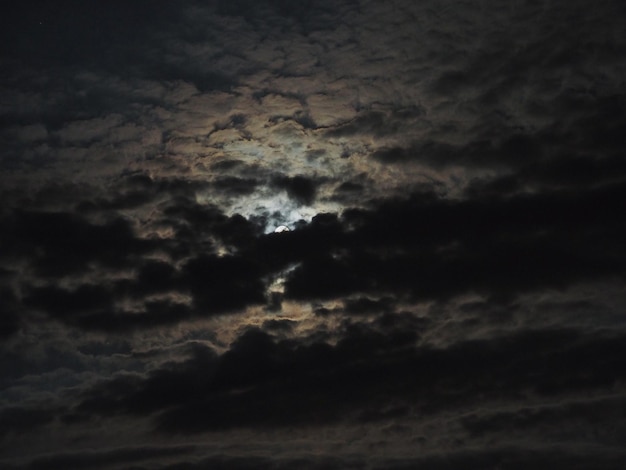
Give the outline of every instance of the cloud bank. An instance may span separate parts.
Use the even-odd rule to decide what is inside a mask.
[[[8,6],[2,20],[0,70],[0,458],[3,468],[529,468],[619,468],[623,459],[625,261],[623,203],[626,198],[623,4],[615,1],[518,1],[505,5],[492,1],[221,1],[98,3],[63,1],[54,5],[32,0]]]

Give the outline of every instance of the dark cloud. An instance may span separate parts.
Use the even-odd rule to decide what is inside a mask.
[[[4,240],[3,254],[10,257],[18,253],[33,258],[33,265],[42,276],[62,276],[87,270],[92,261],[106,267],[121,267],[129,264],[136,257],[149,251],[152,243],[137,238],[129,221],[121,217],[116,217],[112,220],[101,224],[95,224],[74,213],[61,212],[17,211],[12,215],[5,219],[1,235]]]
[[[183,268],[183,274],[185,282],[193,296],[195,307],[200,310],[210,313],[220,313],[244,308],[249,305],[265,303],[265,286],[262,280],[262,272],[254,262],[240,256],[221,257],[201,255],[187,262]]]
[[[178,283],[176,278],[177,272],[175,268],[170,264],[166,262],[155,260],[147,260],[140,268],[137,274],[136,284],[128,286],[136,291],[148,293],[153,292],[162,292],[170,290],[177,287]]]
[[[27,293],[24,299],[24,304],[45,312],[52,317],[68,324],[89,330],[94,330],[114,332],[122,332],[140,328],[148,328],[181,322],[192,317],[195,313],[188,305],[169,300],[145,300],[140,311],[125,311],[115,306],[115,300],[123,300],[124,291],[133,286],[127,286],[121,291],[112,286],[94,285],[85,284],[72,291],[52,286],[33,288]]]
[[[200,344],[194,344],[191,348],[191,357],[184,362],[172,363],[167,363],[159,369],[153,371],[144,378],[134,374],[120,374],[114,378],[95,385],[82,393],[80,403],[73,412],[64,417],[68,420],[85,419],[95,415],[106,415],[112,413],[147,414],[165,409],[171,406],[186,402],[195,402],[206,393],[210,386],[211,377],[215,374],[216,364],[216,356],[212,349]]]
[[[362,134],[379,136],[396,131],[390,124],[384,113],[378,112],[373,112],[360,115],[350,122],[337,126],[327,131],[328,137],[335,137],[350,136],[356,134]]]
[[[458,145],[438,140],[421,140],[408,147],[402,146],[384,147],[376,149],[371,155],[373,159],[385,164],[399,164],[416,163],[440,168],[454,166],[473,168],[498,169],[504,172],[515,172],[502,177],[502,185],[511,192],[522,192],[538,188],[545,189],[595,186],[614,183],[623,179],[621,149],[624,144],[623,135],[624,121],[620,110],[624,108],[623,96],[610,96],[594,99],[587,103],[576,103],[571,106],[585,108],[585,117],[578,117],[579,109],[563,110],[564,120],[545,129],[533,132],[514,127],[494,135],[485,135],[478,139],[474,138],[468,142]],[[486,184],[497,184],[498,180],[487,179]]]
[[[310,224],[299,227],[295,230],[278,234],[269,234],[260,238],[255,245],[253,254],[268,270],[277,271],[303,260],[322,258],[328,257],[334,248],[345,240],[342,226],[336,214],[328,213],[323,213],[315,215]]]
[[[361,297],[354,299],[348,299],[345,303],[345,311],[348,313],[360,314],[373,313],[377,313],[391,311],[394,309],[394,301],[391,297],[386,297],[379,299],[372,299],[368,297]]]
[[[225,177],[215,181],[214,185],[219,191],[223,191],[234,197],[244,195],[252,194],[257,186],[259,185],[259,182],[253,179],[248,179],[232,177]]]
[[[598,451],[590,450],[583,455],[576,449],[556,445],[546,448],[533,449],[529,450],[519,447],[498,448],[486,451],[460,451],[445,455],[429,456],[412,459],[398,459],[394,461],[381,463],[377,468],[387,468],[397,470],[403,470],[422,466],[436,470],[452,468],[488,468],[519,469],[531,467],[539,469],[547,469],[563,464],[573,468],[583,469],[597,467],[610,470],[619,468],[619,462],[622,457],[621,450],[604,450]]]
[[[251,243],[259,233],[260,227],[252,221],[246,219],[240,215],[227,216],[216,206],[199,204],[188,198],[179,198],[169,202],[163,211],[164,218],[160,222],[166,226],[170,226],[176,230],[175,246],[171,247],[180,251],[180,257],[185,251],[189,255],[193,254],[193,249],[199,247],[202,252],[211,251],[206,249],[211,247],[210,235],[215,236],[226,244],[238,247],[245,247]]]
[[[363,190],[364,188],[362,184],[351,182],[342,182],[338,187],[336,191],[341,192],[359,192]]]
[[[350,324],[335,347],[316,340],[309,343],[275,339],[258,329],[251,329],[242,334],[223,355],[218,357],[207,347],[196,347],[191,358],[184,362],[167,364],[145,377],[123,375],[95,386],[85,393],[77,411],[83,414],[156,414],[157,426],[164,433],[190,433],[238,428],[270,428],[302,424],[323,425],[335,422],[381,421],[412,416],[417,412],[422,416],[481,406],[487,399],[515,403],[521,394],[536,394],[543,397],[570,395],[581,403],[572,405],[574,410],[614,409],[614,402],[583,398],[588,394],[612,390],[623,378],[623,337],[601,333],[590,338],[578,331],[524,331],[492,340],[465,341],[443,349],[417,346],[418,330],[425,327],[415,323],[412,316],[388,315],[374,325]],[[463,418],[464,425],[474,433],[490,425],[495,433],[498,423],[490,411],[485,414]],[[578,414],[555,405],[562,418],[576,420]],[[599,417],[599,428],[614,417],[607,413]],[[514,420],[525,420],[522,409],[519,417]],[[522,431],[514,422],[507,425]],[[553,419],[555,430],[560,424]]]
[[[346,226],[326,235],[327,249],[337,255],[308,259],[291,274],[287,282],[286,296],[296,298],[327,298],[375,289],[381,292],[407,293],[418,298],[445,298],[471,291],[497,296],[514,294],[531,290],[566,286],[576,282],[601,278],[621,277],[624,270],[624,261],[619,255],[623,229],[619,221],[620,205],[624,190],[621,184],[575,193],[564,191],[494,200],[482,198],[456,202],[440,199],[433,195],[415,194],[409,199],[383,202],[377,210],[345,212],[341,221]],[[601,246],[593,241],[603,239]]]
[[[31,306],[42,308],[48,312],[53,316],[62,318],[84,313],[88,314],[97,311],[109,311],[113,306],[113,298],[111,290],[101,285],[89,285],[85,284],[72,291],[53,286],[33,288],[26,298],[25,303]]]
[[[242,165],[243,163],[242,161],[238,160],[222,160],[212,164],[211,169],[218,171],[227,171],[238,167]]]
[[[28,432],[38,427],[51,423],[54,419],[55,413],[51,410],[40,408],[16,407],[12,407],[0,408],[0,422],[2,423],[0,427],[0,436],[3,437],[9,434],[16,434]]]
[[[169,206],[164,212],[177,226],[178,240],[187,240],[186,251],[191,254],[189,242],[211,235],[242,251],[239,255],[219,256],[211,254],[190,257],[179,270],[167,261],[147,261],[139,265],[135,278],[108,285],[83,285],[73,291],[51,286],[30,289],[24,302],[41,309],[60,319],[83,318],[78,324],[106,325],[106,311],[112,311],[114,302],[124,297],[179,291],[192,293],[196,312],[219,313],[241,310],[249,305],[265,303],[266,277],[295,263],[300,265],[287,276],[286,297],[305,300],[336,298],[345,295],[372,291],[429,299],[449,299],[461,294],[475,292],[494,297],[506,297],[534,290],[567,286],[577,282],[622,276],[624,270],[618,249],[623,235],[619,217],[623,188],[619,184],[575,193],[564,191],[514,197],[493,201],[481,196],[455,203],[431,194],[415,194],[407,199],[386,200],[375,209],[346,211],[341,219],[332,214],[318,215],[309,225],[288,233],[257,238],[258,228],[240,216],[227,217],[214,208],[183,201]],[[136,238],[127,223],[120,219],[105,225],[93,225],[76,216],[59,213],[17,213],[13,241],[23,251],[28,246],[42,246],[46,257],[34,259],[34,265],[43,276],[84,271],[90,259],[110,268],[124,267],[132,255],[137,257],[155,248],[152,242]],[[188,319],[192,313],[185,305],[169,302],[146,302],[144,316],[111,315],[111,326],[124,319],[147,326],[150,316],[155,325]],[[371,311],[364,298],[346,303],[347,312]],[[391,303],[376,307],[388,309]],[[603,239],[602,245],[593,242]]]
[[[271,331],[280,332],[288,332],[292,330],[296,323],[291,320],[269,320],[263,323],[263,329]]]
[[[303,300],[310,299],[325,299],[339,297],[344,295],[367,290],[370,286],[369,279],[356,271],[357,266],[352,265],[349,260],[336,260],[329,256],[309,260],[295,270],[290,276],[286,284],[286,297]]]
[[[0,307],[0,337],[7,337],[18,331],[19,326],[20,308],[18,299],[14,292],[9,288],[3,288],[0,292],[0,299],[2,307]]]
[[[114,468],[121,464],[125,465],[136,462],[140,464],[146,461],[151,465],[158,461],[162,461],[174,457],[181,457],[193,453],[196,447],[189,445],[184,446],[156,447],[132,447],[116,449],[104,452],[92,451],[88,451],[69,453],[61,453],[54,455],[33,459],[30,463],[23,467],[14,467],[38,470],[43,470],[61,468],[73,468],[77,469],[88,468]],[[129,467],[132,468],[144,468],[142,467]]]
[[[541,427],[560,428],[564,434],[574,434],[582,422],[588,431],[598,436],[597,440],[603,440],[617,444],[623,437],[626,430],[620,422],[620,418],[614,415],[615,409],[624,409],[623,397],[610,396],[595,400],[570,402],[504,411],[487,412],[483,414],[477,413],[463,419],[463,424],[471,434],[483,436],[489,434],[501,432],[518,433],[522,434]],[[592,426],[597,419],[597,428]]]
[[[204,459],[198,462],[190,462],[186,468],[195,470],[208,469],[233,469],[237,470],[256,469],[278,469],[299,468],[312,470],[330,468],[361,468],[363,463],[355,459],[344,459],[336,457],[309,457],[293,459],[287,458],[283,458],[277,459],[264,456],[240,457],[226,456],[217,456]],[[178,467],[175,466],[165,468],[173,470]]]
[[[331,138],[346,137],[357,135],[365,135],[377,138],[388,136],[400,133],[409,129],[416,119],[421,119],[425,118],[423,110],[419,105],[407,107],[400,107],[393,109],[390,113],[386,113],[379,111],[365,111],[361,112],[353,119],[330,128],[326,131],[326,135]]]
[[[286,191],[288,195],[302,205],[311,205],[315,199],[318,182],[302,175],[291,177],[279,177],[274,180],[273,184],[276,188],[281,189]]]
[[[265,303],[266,269],[253,258],[239,255],[222,256],[212,255],[199,255],[188,259],[179,270],[167,261],[147,260],[140,264],[135,277],[107,283],[91,284],[82,284],[73,289],[62,288],[54,285],[27,288],[23,301],[26,306],[37,308],[55,318],[77,326],[114,331],[179,322],[193,316],[238,311],[249,305]],[[228,218],[217,212],[203,211],[189,214],[194,232],[204,227],[227,242],[237,245],[251,236],[249,223],[241,217]],[[190,293],[193,300],[193,310],[187,305],[171,300],[144,300],[142,311],[122,311],[115,304],[129,297],[141,298],[151,294],[162,294],[167,293]],[[122,252],[114,256],[124,257],[126,248],[121,246]],[[9,320],[7,328],[12,326]]]
[[[301,458],[273,458],[262,455],[245,457],[222,455],[196,460],[191,458],[180,463],[168,465],[161,467],[168,470],[188,469],[193,470],[226,469],[244,470],[251,469],[279,469],[300,468],[308,470],[333,469],[356,469],[365,468],[403,470],[419,467],[424,467],[439,470],[454,468],[501,468],[507,470],[515,470],[531,466],[542,470],[551,468],[555,465],[565,464],[574,469],[600,468],[604,470],[619,470],[624,455],[617,450],[611,451],[590,449],[587,455],[583,456],[575,450],[560,446],[554,446],[548,449],[538,449],[530,451],[518,447],[498,448],[487,451],[452,451],[444,455],[425,455],[414,458],[388,457],[372,459],[366,459],[355,456],[309,456]],[[58,457],[60,463],[70,462],[77,463],[88,460],[88,456],[68,456]],[[33,462],[32,468],[47,469],[45,460]],[[134,452],[125,450],[132,457],[140,455],[140,449]],[[137,465],[138,469],[151,468]],[[178,454],[172,451],[165,456]],[[118,451],[119,456],[124,455],[123,451]],[[50,462],[56,462],[51,457]],[[25,467],[10,467],[11,469]]]
[[[623,1],[513,2],[397,1],[393,2],[249,0],[88,4],[71,0],[54,3],[30,0],[6,5],[0,19],[0,181],[0,467],[13,468],[621,468],[624,396],[624,201],[626,197]],[[179,446],[193,434],[199,445]],[[291,230],[272,233],[281,224]]]

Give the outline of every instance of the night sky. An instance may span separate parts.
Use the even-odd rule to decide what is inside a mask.
[[[476,469],[625,469],[626,456],[626,4],[623,0],[221,0],[45,1],[19,0],[0,6],[0,467],[4,469]]]

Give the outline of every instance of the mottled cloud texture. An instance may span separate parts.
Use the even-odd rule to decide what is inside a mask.
[[[238,468],[619,469],[626,460],[626,402],[626,226],[623,219],[626,196],[626,43],[624,2],[564,0],[469,1],[275,0],[86,2],[29,0],[5,6],[0,25],[0,466],[10,469],[193,469]]]

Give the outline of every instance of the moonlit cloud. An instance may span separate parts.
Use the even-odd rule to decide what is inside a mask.
[[[625,429],[619,418],[624,405],[625,272],[623,208],[626,192],[623,4],[614,0],[516,2],[325,0],[290,2],[281,0],[137,1],[129,5],[67,1],[55,6],[31,0],[9,5],[1,18],[0,109],[0,465],[4,468],[145,468],[622,468]]]

